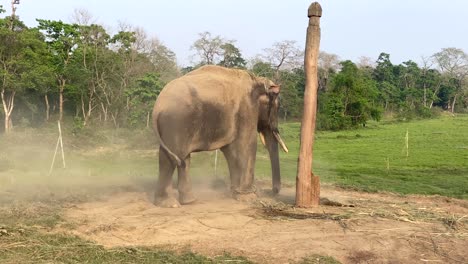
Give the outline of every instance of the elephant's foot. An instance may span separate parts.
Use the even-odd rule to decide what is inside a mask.
[[[186,193],[181,193],[179,194],[179,198],[180,204],[185,205],[185,204],[189,204],[193,203],[197,201],[196,197],[194,196],[192,192],[188,192]]]
[[[181,206],[181,205],[177,199],[173,197],[167,197],[163,198],[159,197],[156,197],[154,204],[157,206],[168,208],[177,208]]]
[[[233,198],[237,200],[237,201],[246,202],[252,202],[256,200],[257,200],[258,197],[256,193],[252,192],[248,193],[233,193]]]

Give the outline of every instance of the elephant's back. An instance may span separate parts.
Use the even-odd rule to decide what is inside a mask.
[[[156,102],[155,109],[166,108],[171,106],[180,109],[186,107],[190,107],[199,104],[214,104],[229,105],[236,108],[240,101],[250,94],[252,87],[252,78],[247,72],[240,70],[234,70],[216,66],[208,65],[210,66],[204,66],[170,82],[163,88]]]

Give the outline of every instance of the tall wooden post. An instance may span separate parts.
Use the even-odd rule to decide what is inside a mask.
[[[301,134],[300,149],[298,161],[296,184],[296,207],[314,207],[319,205],[320,187],[318,176],[314,176],[312,172],[313,146],[315,131],[317,103],[318,77],[318,59],[320,39],[320,18],[322,15],[322,9],[319,3],[315,2],[310,5],[308,10],[309,24],[307,30],[304,65],[306,81],[304,97],[304,108],[301,127]]]

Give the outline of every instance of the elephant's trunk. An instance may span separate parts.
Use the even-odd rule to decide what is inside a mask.
[[[278,194],[281,188],[280,166],[279,161],[279,150],[278,143],[273,132],[269,130],[263,132],[265,135],[265,141],[269,154],[271,163],[272,173],[272,188],[273,194]]]

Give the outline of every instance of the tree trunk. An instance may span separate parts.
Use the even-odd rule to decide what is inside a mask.
[[[11,13],[12,11],[10,18],[10,31],[13,31],[14,25],[14,21],[16,17],[16,9],[15,4],[19,4],[20,3],[13,0],[11,2]]]
[[[2,101],[2,103],[5,115],[5,133],[7,133],[11,132],[12,126],[11,114],[13,110],[14,106],[14,101],[16,92],[14,91],[11,92],[9,97],[5,95],[5,89],[2,89],[1,93],[0,93]]]
[[[59,121],[61,122],[63,119],[63,92],[64,91],[60,90],[59,101]]]
[[[63,108],[64,100],[63,96],[64,88],[66,81],[62,79],[60,82],[60,86],[59,101],[59,121],[62,122],[63,118]]]
[[[92,92],[90,95],[90,97],[88,103],[88,111],[86,116],[86,120],[89,120],[90,119],[93,108],[94,108],[92,104],[93,96]]]
[[[5,130],[4,130],[6,135],[7,134],[10,132],[9,124],[10,125],[9,119],[10,119],[9,115],[7,115],[5,114],[4,124]]]
[[[81,107],[83,118],[83,126],[86,126],[87,122],[87,115],[85,109],[85,105],[83,95],[81,95]]]
[[[104,103],[101,102],[102,112],[104,116],[104,124],[106,124],[108,119],[108,111],[104,104]]]
[[[424,94],[423,97],[424,95],[423,99],[423,103],[424,107],[427,107],[427,98],[425,97],[427,97],[426,93],[427,94],[426,84],[424,82],[423,87]]]
[[[147,128],[149,128],[150,118],[150,112],[147,112],[146,129]]]
[[[114,113],[111,112],[111,116],[114,124],[114,127],[117,128],[119,127],[117,122],[117,118],[118,114],[117,112],[114,116]]]
[[[48,96],[49,95],[45,94],[44,99],[45,99],[46,109],[46,122],[48,122],[50,118],[50,106],[48,98]]]
[[[457,98],[457,94],[456,93],[453,99],[453,101],[451,107],[451,112],[454,113],[454,110]]]

